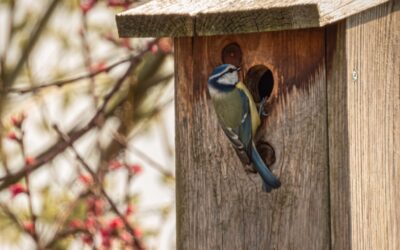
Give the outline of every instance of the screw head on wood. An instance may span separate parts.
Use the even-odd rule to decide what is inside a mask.
[[[353,69],[352,76],[353,81],[356,81],[358,78],[358,73],[355,69],[354,71]]]

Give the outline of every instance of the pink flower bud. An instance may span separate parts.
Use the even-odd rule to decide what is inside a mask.
[[[94,216],[92,215],[88,217],[84,222],[84,227],[89,230],[94,230],[96,226],[96,220]]]
[[[11,122],[13,125],[14,126],[19,128],[23,125],[22,124],[26,117],[26,114],[24,113],[20,113],[22,114],[16,115],[11,117]]]
[[[7,134],[7,138],[10,140],[18,141],[19,139],[16,134],[15,132],[10,132]]]
[[[93,241],[93,237],[90,235],[84,234],[86,235],[81,236],[83,237],[81,238],[84,243],[88,245],[92,245]]]
[[[26,193],[27,191],[27,190],[22,184],[18,183],[14,184],[9,187],[9,191],[11,192],[12,198],[14,198],[18,195],[22,193]]]
[[[36,164],[36,159],[33,157],[27,156],[25,159],[25,164],[29,166],[31,166],[35,164]]]
[[[121,233],[120,236],[121,240],[125,242],[127,244],[131,244],[132,242],[132,237],[130,233],[129,235],[129,233],[125,231]]]
[[[117,230],[123,227],[123,222],[121,218],[119,217],[115,217],[117,218],[114,218],[110,221],[108,225],[109,229],[113,231],[116,230]]]
[[[151,53],[156,54],[158,52],[159,48],[157,44],[153,44],[150,48]]]
[[[97,1],[98,0],[86,0],[80,3],[80,8],[83,13],[86,14],[93,8]]]
[[[143,170],[141,166],[137,164],[134,164],[130,166],[131,173],[132,172],[135,174],[140,174]]]
[[[121,168],[123,165],[120,161],[114,160],[110,162],[109,165],[109,169],[111,170],[115,170]]]
[[[134,236],[137,238],[141,238],[143,234],[141,230],[142,229],[136,228],[134,228]]]
[[[35,227],[33,223],[29,221],[28,222],[24,222],[23,225],[24,230],[29,233],[32,234],[35,232]]]
[[[132,205],[128,205],[126,209],[125,214],[127,216],[131,215],[134,211],[134,207]]]
[[[90,67],[90,71],[91,73],[104,72],[106,71],[106,64],[103,62],[99,62],[95,64]]]
[[[101,243],[104,248],[106,249],[110,249],[111,245],[111,241],[110,237],[103,237],[102,239],[102,243]]]
[[[82,221],[77,219],[73,219],[69,224],[70,227],[74,229],[84,228],[84,225]]]
[[[81,174],[79,177],[79,179],[83,184],[87,186],[92,184],[93,180],[91,176],[89,175],[85,175]]]

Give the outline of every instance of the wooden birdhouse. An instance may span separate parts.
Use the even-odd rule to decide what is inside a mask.
[[[284,1],[266,0],[211,1],[207,0],[148,1],[116,16],[120,37],[158,37],[167,36],[174,37],[176,105],[176,149],[177,249],[183,249],[381,249],[400,249],[400,1],[374,0],[325,0],[288,0]],[[257,102],[267,96],[266,110],[268,114],[257,134],[256,141],[263,158],[282,182],[281,187],[269,193],[262,192],[260,177],[246,172],[230,143],[219,126],[207,89],[207,79],[213,68],[222,63],[241,65],[240,78],[247,86]]]

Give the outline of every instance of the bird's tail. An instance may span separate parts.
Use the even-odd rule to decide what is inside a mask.
[[[254,144],[255,143],[252,143],[251,152],[251,156],[254,166],[261,177],[263,179],[264,183],[263,189],[268,192],[272,188],[278,188],[280,187],[281,183],[277,177],[275,177],[268,167],[266,165],[259,154]]]

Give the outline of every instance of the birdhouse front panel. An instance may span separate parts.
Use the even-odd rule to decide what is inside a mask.
[[[325,249],[329,247],[329,181],[328,168],[325,63],[325,33],[323,29],[308,29],[302,30],[220,36],[175,38],[176,66],[176,99],[177,149],[177,162],[178,214],[178,227],[192,220],[197,222],[179,235],[179,249],[217,249],[222,246],[226,249],[291,249],[312,244],[312,249]],[[239,78],[249,89],[257,104],[266,97],[265,110],[267,114],[254,139],[263,158],[275,175],[279,177],[282,184],[280,188],[266,194],[262,189],[262,181],[258,176],[245,168],[219,124],[207,87],[208,78],[215,67],[224,63],[228,63],[240,67]]]

